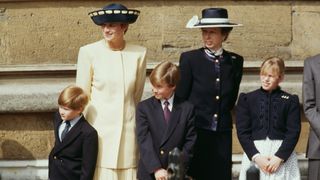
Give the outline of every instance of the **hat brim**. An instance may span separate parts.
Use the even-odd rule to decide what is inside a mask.
[[[129,15],[125,16],[123,15],[119,15],[115,17],[116,16],[104,15],[99,15],[101,16],[97,16],[91,17],[91,18],[96,25],[102,25],[108,23],[126,23],[131,24],[135,22],[137,20],[138,16],[136,15]]]
[[[137,19],[140,13],[140,11],[136,10],[118,10],[120,11],[114,10],[110,11],[98,10],[99,11],[95,11],[91,12],[88,14],[96,25],[102,25],[108,23],[124,23],[131,24],[135,22],[136,22]],[[117,14],[114,13],[117,12]]]
[[[217,24],[219,23],[215,24],[216,23],[212,24],[202,24],[200,23],[192,26],[186,27],[189,28],[204,28],[219,27],[235,27],[244,26],[241,24],[232,23],[222,24]]]
[[[209,23],[207,18],[206,21],[208,22],[201,22],[205,19],[200,20],[196,15],[190,19],[186,25],[186,28],[203,28],[220,27],[235,27],[242,26],[242,24],[232,23],[227,19],[218,19],[218,18],[211,20],[209,18]]]

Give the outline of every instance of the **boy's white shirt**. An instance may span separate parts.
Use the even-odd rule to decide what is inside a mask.
[[[171,112],[173,107],[174,94],[173,92],[173,94],[168,100],[164,99],[159,100],[161,101],[162,108],[163,110],[165,106],[164,102],[166,101],[170,102],[169,103],[168,107]]]
[[[78,122],[83,115],[81,115],[74,118],[75,119],[70,120],[70,127],[68,131],[70,131],[74,125]],[[61,142],[61,135],[66,125],[66,123],[65,123],[66,121],[63,121],[59,127],[59,137]]]

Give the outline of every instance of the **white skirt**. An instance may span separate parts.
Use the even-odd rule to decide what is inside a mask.
[[[297,158],[295,151],[290,156],[285,163],[281,164],[278,170],[275,172],[271,174],[264,173],[261,169],[260,171],[260,180],[301,180],[300,175]],[[271,156],[275,154],[281,145],[282,144],[282,140],[271,140],[268,138],[265,140],[255,140],[254,143],[261,155],[266,156]],[[250,166],[253,162],[250,161],[245,153],[243,155],[239,180],[246,180],[246,172],[250,167]],[[258,168],[257,164],[256,167]]]
[[[111,169],[99,167],[96,167],[96,168],[93,180],[135,180],[137,179],[136,176],[137,173],[136,168],[120,169]]]

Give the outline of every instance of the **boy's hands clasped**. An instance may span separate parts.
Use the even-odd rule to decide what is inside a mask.
[[[258,155],[254,160],[254,161],[264,173],[269,173],[271,174],[277,171],[278,170],[280,166],[283,161],[282,159],[276,156],[267,157],[267,156]]]

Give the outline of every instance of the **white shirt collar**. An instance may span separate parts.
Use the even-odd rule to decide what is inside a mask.
[[[83,115],[81,114],[82,115],[78,116],[71,120],[68,121],[70,121],[70,125],[71,125],[70,129],[78,122]],[[65,123],[65,121],[62,122]]]
[[[168,107],[170,111],[172,111],[174,96],[174,92],[173,95],[168,99],[167,100],[169,102],[169,106]],[[161,103],[163,109],[165,107],[164,103],[166,100],[166,99],[161,99],[161,101],[160,99]]]
[[[70,124],[70,127],[68,131],[69,132],[74,125],[80,120],[83,115],[81,114],[82,115],[78,116],[71,120],[69,120]],[[61,140],[61,136],[62,132],[64,129],[66,125],[66,121],[63,121],[60,126],[58,131],[60,140]]]
[[[223,48],[222,47],[219,49],[215,51],[213,51],[213,50],[206,47],[205,48],[211,52],[209,53],[215,54],[213,55],[218,56],[222,55],[223,51]]]

